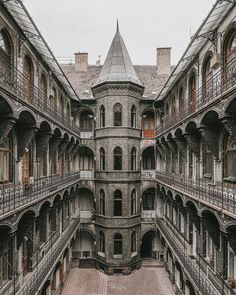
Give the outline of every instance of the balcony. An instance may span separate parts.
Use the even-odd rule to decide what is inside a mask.
[[[144,180],[154,180],[155,178],[155,170],[142,170],[141,174],[141,178]]]
[[[156,218],[157,227],[161,234],[165,239],[170,248],[177,259],[182,268],[185,272],[195,287],[199,290],[201,294],[213,295],[224,294],[229,294],[227,293],[221,293],[221,290],[218,290],[214,284],[210,280],[206,274],[200,270],[199,266],[196,261],[187,254],[186,250],[179,240],[173,235],[173,233],[165,224],[160,218]]]
[[[190,97],[180,106],[175,110],[175,112],[165,117],[163,123],[156,131],[157,136],[164,132],[169,128],[179,123],[184,119],[190,116],[199,110],[208,105],[218,98],[223,98],[221,97],[231,90],[235,88],[236,82],[236,56],[231,62],[221,69],[214,75],[209,79],[207,83],[201,87],[193,95],[195,96]],[[194,100],[194,103],[190,103]]]
[[[80,217],[81,223],[91,223],[94,219],[94,213],[90,210],[86,210],[88,211],[81,210],[80,213]]]
[[[185,268],[189,274],[197,274],[198,278],[196,281],[196,277],[189,277],[195,280],[194,281],[197,287],[201,290],[208,290],[208,292],[204,292],[201,294],[209,294],[234,295],[236,294],[227,284],[220,276],[220,274],[214,272],[213,270],[202,256],[198,254],[197,255],[196,259],[193,259],[188,256],[186,248],[186,242],[184,242],[184,237],[181,235],[179,233],[167,219],[164,223],[160,218],[157,218],[157,226],[160,231],[166,239],[171,248],[177,256],[179,260],[184,264],[189,266]],[[205,286],[208,284],[209,289],[205,289]]]
[[[88,170],[89,171],[85,170],[81,170],[83,171],[80,171],[80,178],[83,179],[94,179],[95,174],[93,170],[92,171]]]
[[[81,139],[91,139],[92,138],[93,140],[94,136],[94,132],[92,131],[81,131],[80,133]]]
[[[29,279],[23,287],[19,290],[18,295],[28,295],[37,294],[37,289],[41,286],[55,266],[68,245],[70,239],[76,232],[80,224],[80,219],[78,218],[72,220],[69,226],[65,232],[63,232],[59,239],[55,242],[45,256],[39,263]]]
[[[153,222],[153,220],[155,220],[157,216],[156,210],[142,210],[141,215],[141,219],[146,222]]]
[[[30,203],[40,201],[38,200],[45,198],[49,194],[72,182],[79,181],[80,177],[80,172],[69,173],[63,176],[58,175],[40,178],[35,180],[32,184],[26,186],[21,182],[5,184],[0,184],[0,212],[2,218],[4,214],[10,214],[21,207]]]
[[[226,183],[225,182],[213,184],[204,179],[196,179],[196,180],[185,177],[176,176],[178,175],[173,176],[156,172],[156,180],[178,191],[188,195],[190,197],[209,205],[216,207],[220,210],[222,210],[228,213],[236,214],[236,184]]]
[[[0,86],[7,90],[9,92],[13,94],[15,99],[18,101],[34,110],[34,112],[39,112],[48,119],[59,124],[61,128],[66,128],[70,132],[74,132],[78,136],[80,136],[79,128],[76,126],[70,116],[70,115],[65,114],[63,107],[60,108],[48,97],[38,88],[25,77],[24,77],[22,73],[13,66],[11,65],[6,65],[6,67],[1,67],[0,72]]]

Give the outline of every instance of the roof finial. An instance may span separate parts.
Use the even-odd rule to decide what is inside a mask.
[[[117,17],[117,28],[116,32],[119,32],[119,22]]]

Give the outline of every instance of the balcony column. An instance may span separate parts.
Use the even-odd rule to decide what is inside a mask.
[[[61,174],[64,175],[65,167],[65,152],[69,144],[69,140],[65,139],[63,139],[60,144],[58,148],[58,159],[61,159],[62,163],[61,166],[62,164],[61,170],[62,168]]]
[[[161,156],[163,161],[165,161],[165,152],[163,148],[160,143],[157,143],[156,145],[157,149]]]
[[[0,144],[6,139],[14,125],[15,125],[16,121],[13,117],[4,117],[0,118]]]
[[[46,167],[44,167],[45,171],[44,172],[45,175],[43,176],[48,176],[49,174],[49,162],[48,155],[49,143],[52,136],[52,134],[48,132],[39,132],[36,136],[37,139],[36,144],[36,156],[37,160],[41,161],[42,160],[46,157]]]
[[[188,133],[184,134],[184,136],[185,140],[186,138],[187,144],[190,148],[198,160],[200,159],[200,139],[198,135],[193,133]]]
[[[50,139],[49,146],[49,161],[51,162],[53,158],[55,162],[54,166],[55,164],[55,174],[59,173],[58,172],[58,148],[62,140],[62,138],[54,136]]]
[[[166,143],[170,151],[171,155],[171,160],[172,166],[173,168],[173,160],[175,160],[175,164],[177,164],[178,146],[177,148],[177,146],[173,139],[169,140],[167,140]],[[176,173],[177,169],[177,167],[175,167],[175,169],[174,173]]]
[[[29,146],[35,136],[36,133],[38,129],[36,126],[25,126],[27,127],[18,129],[18,159],[22,158],[22,157],[24,153],[26,148],[29,148]]]
[[[234,263],[229,261],[228,260],[228,234],[224,232],[221,232],[221,250],[223,255],[222,270],[222,278],[226,280],[228,276],[228,268],[230,263]]]
[[[169,174],[170,174],[171,170],[170,172],[170,150],[166,142],[164,141],[163,140],[160,144],[163,151],[164,151],[165,155],[165,172]]]
[[[16,231],[15,231],[10,234],[10,254],[9,259],[8,261],[11,267],[10,266],[9,273],[9,277],[13,280],[14,290],[16,287],[16,277],[18,269],[18,261],[17,256],[18,258],[17,251],[17,238]]]
[[[70,162],[72,162],[74,164],[73,167],[72,171],[76,171],[78,170],[76,164],[74,160],[74,157],[79,148],[79,143],[76,143],[73,147],[69,156],[70,156]]]
[[[75,147],[75,143],[74,142],[70,142],[66,150],[66,154],[68,155],[69,166],[68,169],[69,167],[69,172],[73,171],[72,170],[72,162],[71,153],[74,147]]]
[[[214,157],[217,159],[219,158],[219,143],[218,145],[219,137],[219,130],[213,127],[206,126],[202,126],[198,129],[202,137],[203,141],[210,149]]]

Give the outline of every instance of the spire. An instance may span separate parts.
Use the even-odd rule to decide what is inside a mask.
[[[105,82],[132,82],[138,85],[143,86],[136,74],[124,42],[120,34],[119,29],[119,23],[117,18],[116,33],[114,37],[108,53],[105,62],[103,66],[99,77],[97,81],[94,86],[98,85]]]
[[[119,31],[119,22],[117,17],[117,26],[116,33],[120,32]]]

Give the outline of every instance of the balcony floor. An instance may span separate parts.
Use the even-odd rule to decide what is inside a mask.
[[[108,276],[99,271],[92,269],[86,269],[72,268],[65,283],[65,286],[61,294],[64,295],[154,295],[158,294],[167,295],[173,295],[175,294],[167,273],[164,268],[147,268],[145,267],[127,276],[117,275],[112,276]]]

